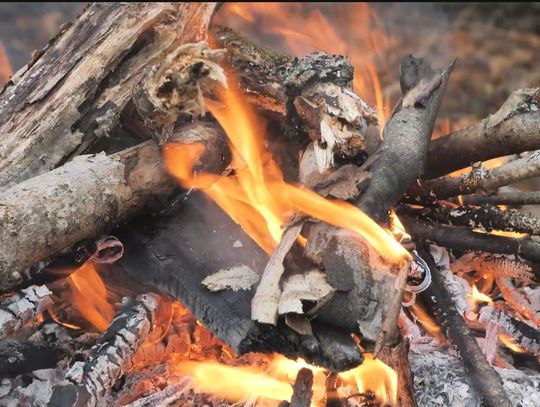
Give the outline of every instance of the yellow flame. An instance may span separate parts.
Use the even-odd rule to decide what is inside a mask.
[[[219,106],[214,102],[208,101],[207,106],[223,128],[228,136],[233,159],[231,165],[235,172],[235,176],[220,176],[207,173],[194,174],[192,168],[205,149],[199,144],[172,143],[165,145],[163,152],[167,170],[186,188],[201,188],[269,254],[273,251],[280,239],[283,225],[297,212],[322,220],[330,224],[350,230],[359,234],[384,257],[396,264],[400,264],[405,260],[410,259],[410,254],[393,238],[364,213],[354,206],[345,202],[323,198],[311,190],[285,183],[281,172],[264,145],[264,132],[259,119],[244,100],[239,90],[231,87],[226,90],[221,88],[217,93],[223,105]],[[237,83],[229,76],[229,84]]]
[[[468,293],[467,296],[472,299],[475,303],[479,303],[484,302],[489,304],[493,304],[493,302],[491,298],[487,295],[483,293],[481,293],[473,283],[471,293]]]
[[[504,333],[500,333],[499,338],[502,343],[509,349],[516,353],[527,353],[526,349],[515,343],[515,340],[506,334]]]

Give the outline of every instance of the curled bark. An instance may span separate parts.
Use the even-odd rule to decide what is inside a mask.
[[[521,89],[512,93],[508,99],[498,111],[477,124],[436,139],[430,143],[425,175],[426,179],[438,177],[456,170],[468,167],[474,162],[483,161],[502,156],[540,149],[540,113],[537,106],[537,100],[538,88]]]
[[[401,68],[402,73],[401,78],[403,97],[401,108],[394,114],[385,127],[380,156],[371,167],[372,178],[366,190],[356,202],[357,206],[378,221],[386,220],[388,210],[399,200],[409,187],[421,174],[426,158],[430,139],[437,113],[442,100],[453,64],[443,72],[431,70],[423,60],[408,56],[402,63]]]
[[[406,207],[399,208],[397,212],[433,221],[452,225],[473,227],[482,229],[486,231],[496,230],[511,231],[536,235],[540,234],[540,219],[529,213],[525,213],[514,210],[503,210],[491,205],[485,204],[480,207],[463,206],[458,208],[451,208],[444,206],[439,206],[420,209],[414,209]]]
[[[429,240],[440,246],[467,251],[483,251],[492,253],[507,254],[515,255],[532,262],[540,262],[540,243],[528,238],[518,239],[475,232],[467,228],[462,227],[434,224],[419,220],[407,217],[401,217],[402,220],[407,230],[416,239]],[[534,269],[537,279],[540,279],[540,273]]]
[[[85,407],[91,407],[100,405],[100,401],[108,389],[112,387],[130,364],[134,355],[144,340],[152,330],[156,319],[156,313],[160,300],[153,294],[142,294],[134,301],[129,301],[122,307],[105,332],[91,349],[87,358],[84,362],[76,361],[66,375],[66,380],[54,387],[53,392],[48,404],[49,407],[66,407],[70,406]]]
[[[527,157],[519,159],[489,170],[485,170],[480,166],[473,166],[472,172],[458,176],[453,176],[443,177],[427,181],[420,186],[409,190],[409,195],[422,199],[433,200],[433,198],[441,199],[461,195],[465,195],[475,193],[487,194],[497,190],[497,188],[538,176],[540,176],[540,151],[536,151],[531,155]]]
[[[486,406],[494,407],[499,406],[511,407],[512,405],[505,391],[500,377],[487,361],[474,336],[453,304],[451,297],[439,275],[437,265],[428,250],[424,248],[418,252],[430,267],[432,274],[432,284],[420,295],[433,310],[435,316],[445,335],[454,345],[458,351],[474,388]]]

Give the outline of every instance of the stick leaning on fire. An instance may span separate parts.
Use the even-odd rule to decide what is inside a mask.
[[[386,213],[402,196],[405,191],[419,176],[422,169],[422,163],[425,161],[431,132],[440,100],[445,87],[449,71],[436,75],[431,75],[429,79],[422,81],[418,79],[430,71],[423,62],[410,58],[408,63],[412,66],[412,80],[406,79],[411,73],[404,69],[402,73],[406,77],[402,84],[404,96],[401,106],[396,112],[387,126],[384,142],[371,169],[371,180],[358,201],[358,205],[376,220],[381,221],[385,218]],[[38,252],[40,258],[26,258],[27,254],[19,252],[18,255],[23,264],[13,263],[6,259],[11,255],[8,250],[2,252],[0,264],[3,273],[11,278],[4,283],[3,290],[10,289],[21,283],[20,275],[31,265],[48,257],[55,256],[62,250],[74,244],[79,240],[86,237],[93,238],[116,223],[118,219],[112,219],[102,225],[98,225],[98,230],[94,227],[82,230],[71,236],[61,236],[63,240],[57,242],[56,246],[46,248]],[[47,166],[42,168],[36,172],[44,174],[15,186],[21,180],[7,179],[7,186],[15,185],[5,190],[0,197],[3,207],[16,212],[22,209],[32,211],[30,197],[28,198],[29,206],[20,207],[21,198],[20,194],[24,192],[27,185],[31,185],[36,195],[40,195],[40,185],[52,189],[59,185],[73,181],[69,167],[77,171],[81,161],[75,160],[61,168],[54,173],[46,173]],[[519,93],[517,103],[515,97],[511,98],[496,115],[496,120],[491,120],[488,127],[494,136],[502,137],[508,129],[510,121],[514,126],[518,126],[524,122],[528,124],[531,119],[538,120],[538,113],[535,107],[536,90],[524,90]],[[100,157],[95,158],[87,157],[90,169],[82,174],[77,172],[77,176],[81,176],[83,181],[98,176],[89,185],[99,184],[106,181],[112,185],[114,201],[125,199],[125,189],[114,189],[115,181],[120,185],[124,185],[126,178],[124,168],[132,168],[127,161],[118,160],[118,169],[105,174],[95,173],[92,166],[96,160],[95,168],[104,168],[99,161]],[[523,255],[525,246],[527,251],[534,253],[538,246],[534,241],[512,245],[508,248],[504,243],[513,242],[507,238],[498,239],[499,245],[492,246],[487,244],[483,245],[475,242],[487,242],[489,237],[476,233],[474,243],[469,249],[481,248],[487,250],[500,251],[504,245],[507,254]],[[312,242],[318,237],[327,242],[346,242],[350,236],[342,236],[340,231],[324,226],[317,225],[309,234]],[[378,342],[378,348],[391,337],[396,325],[394,322],[396,305],[384,314],[390,316],[378,326],[383,326],[382,335]],[[326,277],[332,280],[332,273],[331,260],[325,250],[333,246],[329,244],[316,248],[311,247],[312,258],[318,258],[321,266],[330,273]],[[540,137],[537,132],[529,131],[530,137],[526,146],[512,146],[513,151],[489,151],[495,156],[518,152],[533,148],[540,148]],[[161,168],[157,168],[156,176],[148,179],[144,187],[146,191],[155,191],[156,185],[167,185],[166,192],[170,191],[173,187]],[[455,241],[449,238],[450,232],[439,233],[437,238],[427,234],[421,229],[417,229],[412,233],[414,237],[435,239],[439,244],[453,246]],[[9,247],[10,242],[18,247],[24,247],[24,241],[24,236],[14,238],[12,229],[4,228],[5,234],[1,235],[2,244],[3,248]],[[318,92],[317,87],[307,90],[297,102],[299,116],[302,116],[302,110],[310,107],[310,92]],[[6,113],[4,120],[9,120],[10,104],[15,103],[8,97],[18,87],[10,84],[10,90],[2,95],[2,107]],[[400,279],[397,287],[392,286],[391,291],[395,292],[393,303],[400,305],[404,281],[404,271],[399,272]],[[150,146],[152,153],[147,157],[152,157],[152,164],[140,159],[135,160],[140,166],[151,165],[155,167],[160,158],[156,147]],[[75,215],[69,215],[79,218],[92,220],[94,211],[92,207],[84,209],[74,205],[75,210],[80,212]],[[340,296],[350,303],[354,303],[349,296],[355,294],[353,289],[348,288],[353,294],[340,292],[334,294],[332,301],[339,305]],[[44,231],[44,235],[51,237],[51,241],[55,241],[62,234],[55,229]],[[341,89],[341,94],[347,100],[359,103],[346,87]],[[141,210],[142,205],[127,206],[126,218]],[[437,161],[438,153],[433,142],[430,147],[429,161]],[[346,326],[357,325],[358,314],[350,314],[350,320],[343,321]],[[80,202],[85,202],[81,197],[84,193],[79,190],[73,190],[72,198]],[[459,139],[463,132],[475,130],[471,128],[447,137],[447,140]],[[337,132],[335,121],[330,114],[328,126]],[[468,149],[466,143],[462,143],[458,146],[453,145],[454,151],[459,154],[460,148]],[[319,162],[330,162],[327,155],[319,153]],[[153,198],[154,194],[144,195],[140,195],[143,203]],[[316,140],[322,132],[318,129],[311,128],[313,136]],[[7,209],[3,209],[2,220],[9,221]],[[276,106],[283,106],[283,102],[276,98],[278,102],[271,104],[275,112]],[[522,171],[519,179],[532,175],[529,171]],[[96,188],[96,196],[104,196],[105,192]],[[364,265],[369,263],[365,256],[360,258]],[[16,173],[16,169],[10,167],[8,175]],[[31,77],[32,67],[23,76]],[[395,281],[395,273],[391,273],[389,280]],[[528,161],[519,163],[519,166],[527,166]],[[291,63],[285,57],[281,64]],[[36,224],[47,224],[38,218]],[[138,151],[145,147],[135,147],[134,151]],[[308,124],[307,116],[304,112],[304,120]],[[202,133],[204,134],[206,125],[202,125]],[[481,159],[493,158],[483,155]],[[36,216],[46,216],[38,212]],[[345,246],[350,245],[355,246],[349,241]],[[535,257],[530,257],[531,260],[537,261]],[[302,89],[293,82],[293,86]],[[37,75],[37,80],[44,80]],[[249,78],[241,77],[248,82]],[[270,99],[276,95],[269,95]],[[122,152],[119,156],[126,156]],[[464,178],[460,182],[467,182]],[[243,75],[241,70],[238,75]],[[25,219],[21,214],[20,219]],[[367,177],[361,177],[364,181]],[[56,162],[53,166],[60,164]],[[368,253],[367,258],[372,254]],[[382,193],[383,198],[379,198]]]

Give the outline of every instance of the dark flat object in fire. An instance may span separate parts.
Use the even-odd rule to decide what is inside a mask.
[[[360,364],[363,358],[358,348],[348,333],[321,323],[313,323],[314,336],[300,335],[283,324],[276,327],[258,324],[250,320],[251,301],[255,288],[248,290],[211,292],[200,283],[205,277],[223,269],[243,264],[261,274],[269,257],[216,205],[199,192],[194,192],[187,197],[179,208],[170,214],[154,218],[134,221],[114,233],[124,244],[125,254],[119,262],[121,267],[139,282],[159,289],[178,299],[213,333],[232,347],[237,353],[258,352],[266,353],[277,352],[290,357],[302,357],[310,362],[335,371],[347,370]]]

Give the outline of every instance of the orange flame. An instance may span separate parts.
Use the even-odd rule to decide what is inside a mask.
[[[9,78],[13,75],[13,71],[6,54],[3,45],[1,41],[0,42],[0,86],[8,82]]]
[[[105,331],[114,317],[115,312],[110,300],[108,291],[93,264],[88,261],[68,276],[66,280],[70,291],[69,300],[72,306],[77,310],[81,317],[100,332]],[[80,326],[61,320],[58,316],[56,311],[52,306],[47,309],[51,317],[54,321],[70,329],[80,329]]]
[[[207,101],[207,107],[220,123],[228,137],[233,159],[231,165],[235,170],[235,176],[226,177],[205,173],[193,174],[192,168],[204,150],[200,144],[167,144],[164,148],[164,159],[167,170],[186,188],[201,188],[267,252],[271,253],[279,241],[282,233],[282,225],[291,219],[296,212],[302,213],[360,234],[384,257],[393,263],[400,264],[411,255],[394,239],[365,214],[353,205],[345,202],[326,199],[307,189],[288,184],[284,181],[280,170],[263,144],[264,132],[250,106],[245,102],[237,89],[220,89],[217,94],[225,107],[220,108],[215,102]],[[230,79],[228,83],[236,83]]]
[[[515,340],[511,337],[504,333],[500,333],[499,338],[502,343],[509,349],[516,353],[527,353],[526,349],[515,343]]]

